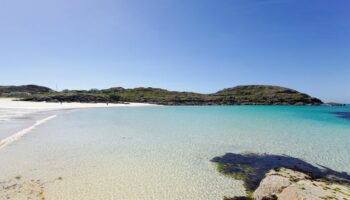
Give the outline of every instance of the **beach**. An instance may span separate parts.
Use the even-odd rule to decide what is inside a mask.
[[[350,63],[350,1],[280,1],[276,0],[226,1],[115,1],[111,0],[57,1],[19,1],[2,1],[0,8],[0,70],[0,200],[329,200],[333,199],[350,200],[350,89],[349,85]]]
[[[89,108],[95,108],[116,107],[127,107],[148,106],[152,106],[151,104],[143,103],[132,103],[118,104],[108,103],[110,104],[104,103],[75,103],[77,102],[69,103],[64,102],[62,103],[55,103],[49,102],[51,103],[41,102],[19,101],[19,100],[12,98],[0,98],[0,109],[17,109],[34,110],[38,111],[43,110],[55,110],[68,109]]]
[[[156,106],[151,104],[139,103],[134,103],[116,104],[108,103],[110,104],[102,103],[56,103],[36,102],[20,101],[16,99],[10,98],[0,98],[0,148],[13,142],[21,137],[36,127],[45,122],[56,117],[57,113],[61,112],[65,110],[81,109],[94,108],[108,108],[125,107]]]

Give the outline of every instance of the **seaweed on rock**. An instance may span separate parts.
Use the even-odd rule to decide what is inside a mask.
[[[324,179],[340,182],[345,182],[350,183],[350,175],[344,172],[338,172],[329,168],[319,165],[320,166],[315,166],[300,159],[284,155],[257,154],[253,153],[238,154],[234,153],[226,153],[225,155],[218,157],[213,158],[211,161],[217,164],[217,169],[219,172],[232,177],[238,180],[242,180],[249,197],[255,189],[256,190],[262,180],[265,176],[270,170],[275,169],[277,172],[279,168],[285,168],[297,171],[302,172],[308,175],[313,179],[323,178]]]

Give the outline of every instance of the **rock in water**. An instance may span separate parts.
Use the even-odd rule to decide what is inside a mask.
[[[315,166],[300,159],[284,155],[257,154],[253,153],[245,153],[241,154],[231,153],[226,153],[225,155],[213,158],[211,161],[215,163],[218,171],[235,179],[242,181],[247,193],[247,197],[235,197],[229,198],[225,197],[224,200],[237,200],[246,199],[250,200],[254,199],[261,200],[310,200],[329,200],[333,199],[350,200],[350,175],[345,172],[338,172],[324,166]]]
[[[301,172],[284,168],[277,170],[272,170],[266,174],[265,178],[263,179],[258,187],[253,194],[253,198],[257,200],[271,199],[275,198],[281,200],[314,200],[339,199],[343,200],[350,199],[350,186],[344,183],[331,182],[324,179],[314,180],[309,176]]]

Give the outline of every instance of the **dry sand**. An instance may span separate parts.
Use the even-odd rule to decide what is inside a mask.
[[[93,108],[114,107],[129,107],[150,106],[154,106],[153,104],[139,103],[118,104],[114,104],[98,103],[58,103],[36,102],[20,101],[13,101],[16,99],[6,98],[0,98],[0,109],[24,109],[45,110],[57,110],[64,109],[85,108]]]

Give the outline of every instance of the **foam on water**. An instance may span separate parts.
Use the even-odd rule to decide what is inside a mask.
[[[3,109],[5,108],[0,108],[0,141],[4,140],[6,138],[10,137],[24,129],[25,129],[33,125],[38,121],[45,118],[50,116],[59,111],[40,110],[26,109],[9,108]]]
[[[350,172],[350,145],[350,121],[334,114],[336,112],[350,112],[350,107],[246,106],[181,107],[180,107],[165,107],[93,109],[72,111],[58,114],[56,118],[38,126],[30,134],[13,144],[1,149],[0,155],[0,180],[6,180],[20,175],[29,179],[41,179],[44,184],[45,198],[54,200],[65,199],[74,200],[84,199],[88,200],[133,199],[220,199],[224,196],[244,195],[243,183],[221,175],[215,171],[210,159],[228,152],[239,153],[246,151],[261,153],[284,154],[303,159],[314,164],[318,163],[336,170]],[[56,181],[58,177],[62,177],[61,181]]]
[[[18,132],[12,135],[1,140],[0,141],[0,149],[14,142],[22,137],[38,126],[46,122],[47,121],[52,119],[56,117],[56,115],[53,115],[46,118],[36,121],[33,125]]]

